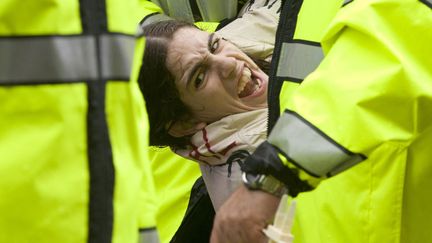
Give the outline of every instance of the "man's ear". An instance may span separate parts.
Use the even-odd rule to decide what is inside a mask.
[[[187,120],[179,120],[174,122],[170,127],[167,133],[174,137],[181,137],[191,135],[199,131],[207,125],[205,122],[195,121],[194,119],[191,119]]]

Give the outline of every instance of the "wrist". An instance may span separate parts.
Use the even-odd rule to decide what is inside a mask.
[[[298,193],[306,191],[313,189],[307,182],[300,179],[298,175],[298,171],[294,168],[290,168],[284,165],[284,164],[279,157],[279,150],[268,142],[264,142],[258,146],[254,153],[247,158],[244,162],[242,166],[242,171],[247,174],[258,175],[265,175],[266,177],[270,176],[284,185],[288,190],[288,194],[294,197],[298,195]],[[264,179],[262,178],[256,178],[259,179]]]
[[[286,188],[285,184],[278,180],[274,177],[270,175],[260,174],[255,174],[244,172],[242,174],[242,180],[244,184],[248,189],[253,190],[260,190],[271,194],[279,198],[288,193],[288,189]]]

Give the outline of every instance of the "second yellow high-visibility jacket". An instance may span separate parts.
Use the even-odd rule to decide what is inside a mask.
[[[140,1],[94,0],[62,0],[20,1],[0,1],[0,215],[0,242],[137,242],[144,197],[152,197],[151,180],[145,173],[150,165],[146,150],[148,128],[144,103],[135,81],[130,81],[131,66],[134,53],[136,26],[144,13]],[[154,226],[151,204],[145,211],[149,228]],[[137,60],[142,58],[143,42],[138,43]],[[142,193],[142,185],[147,188],[146,193]]]
[[[306,32],[297,32],[287,40],[278,42],[275,51],[280,52],[272,78],[283,81],[297,79],[302,83],[281,98],[282,114],[272,128],[267,142],[260,150],[284,156],[278,163],[284,163],[297,180],[285,180],[291,193],[301,192],[308,188],[313,190],[298,194],[298,206],[293,232],[296,242],[431,242],[432,197],[429,192],[432,185],[432,166],[429,146],[432,142],[432,59],[428,56],[432,51],[430,43],[432,39],[432,3],[427,0],[356,0],[352,1],[286,1],[285,9],[291,9],[282,15],[280,29],[279,36],[289,37],[288,33],[301,30]],[[322,4],[336,8],[329,16],[321,36],[311,45],[307,30],[315,27],[313,17],[307,14],[307,8]],[[315,67],[308,67],[305,57],[314,57],[316,48],[322,48],[325,54]],[[278,90],[270,95],[270,99],[278,99]],[[312,18],[308,26],[304,18]]]

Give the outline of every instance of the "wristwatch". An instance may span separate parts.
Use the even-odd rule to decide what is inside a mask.
[[[243,172],[242,175],[242,180],[243,182],[246,186],[247,187],[252,190],[259,190],[267,192],[278,197],[282,197],[282,195],[289,193],[285,185],[281,182],[272,176],[271,175],[259,174],[254,174]]]

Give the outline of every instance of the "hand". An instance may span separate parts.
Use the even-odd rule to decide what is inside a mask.
[[[210,243],[241,243],[245,242],[250,243],[254,242],[265,243],[269,241],[262,231],[272,220],[276,212],[280,199],[280,198],[259,190],[252,191],[241,185],[222,206],[217,213],[214,223]]]

